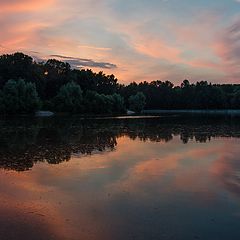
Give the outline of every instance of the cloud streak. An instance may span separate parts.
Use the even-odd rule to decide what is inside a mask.
[[[50,55],[50,58],[54,58],[68,62],[73,68],[82,68],[87,67],[98,68],[109,69],[113,69],[117,68],[117,65],[111,63],[103,62],[98,62],[91,59],[78,58],[74,57],[65,56],[59,55]]]

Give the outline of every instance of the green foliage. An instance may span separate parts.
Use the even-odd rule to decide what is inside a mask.
[[[85,112],[92,113],[123,113],[125,112],[124,99],[118,94],[109,95],[99,94],[97,92],[91,91],[87,91],[84,100]]]
[[[83,108],[82,105],[83,100],[82,93],[80,86],[73,82],[71,82],[64,85],[62,86],[59,91],[56,97],[54,98],[53,103],[55,110],[56,110],[60,112],[81,113]]]
[[[39,108],[40,104],[40,100],[37,93],[36,89],[35,84],[31,83],[28,83],[21,79],[19,80],[10,80],[4,85],[2,95],[2,100],[4,108],[4,112],[8,113],[9,114],[15,114],[34,113]]]
[[[124,99],[120,94],[116,94],[116,93],[112,95],[111,94],[112,102],[112,112],[115,113],[125,113],[126,111],[124,100]]]
[[[139,92],[135,95],[130,96],[128,102],[129,100],[129,109],[135,112],[141,112],[144,108],[146,104],[146,99],[145,95],[141,92]]]
[[[40,99],[43,104],[41,109],[56,111],[78,113],[120,113],[125,112],[126,107],[140,113],[143,108],[148,109],[240,109],[240,84],[212,84],[205,81],[190,83],[189,80],[184,80],[178,87],[169,81],[162,81],[158,80],[150,82],[143,81],[138,84],[135,81],[127,85],[119,84],[117,78],[113,75],[107,75],[102,72],[96,73],[88,69],[71,69],[70,64],[55,59],[51,59],[45,62],[37,63],[31,57],[21,53],[0,55],[0,113],[30,113],[35,111],[39,106]],[[13,79],[9,83],[9,79]],[[20,81],[17,79],[25,79]]]
[[[87,91],[84,99],[85,107],[85,112],[92,113],[111,113],[112,102],[110,97],[107,96],[103,94],[98,94],[97,92],[93,91]]]

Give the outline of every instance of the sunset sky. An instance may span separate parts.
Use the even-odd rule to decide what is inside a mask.
[[[222,83],[228,82],[240,84],[240,0],[39,0],[0,0],[0,53],[9,53],[20,51],[30,55],[37,59],[57,58],[69,62],[74,67],[92,68],[96,71],[102,70],[106,73],[112,73],[116,75],[120,82],[127,83],[132,81],[169,80],[177,84],[186,78],[192,81],[205,80]]]

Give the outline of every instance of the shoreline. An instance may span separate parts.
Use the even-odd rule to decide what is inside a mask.
[[[155,109],[157,110],[144,110],[143,109],[142,114],[157,114],[164,113],[168,114],[172,113],[174,114],[178,113],[187,114],[214,114],[231,115],[240,115],[240,110],[225,109],[221,110],[187,110],[159,110]]]

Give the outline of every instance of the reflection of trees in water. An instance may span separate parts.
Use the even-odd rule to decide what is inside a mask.
[[[240,137],[240,126],[238,118],[225,118],[221,116],[217,118],[211,118],[201,117],[195,118],[191,117],[187,118],[180,117],[164,118],[148,120],[141,120],[140,122],[130,123],[125,126],[127,127],[126,134],[132,139],[138,138],[143,141],[163,142],[167,142],[172,140],[174,136],[179,136],[183,143],[187,143],[191,140],[204,143],[204,142],[211,141],[212,138],[219,137]]]
[[[202,119],[186,118],[166,118],[157,119],[136,119],[126,120],[122,119],[108,120],[81,120],[74,118],[30,119],[12,119],[0,122],[0,167],[6,169],[11,169],[19,171],[27,170],[33,167],[34,163],[46,161],[50,164],[56,164],[69,160],[72,154],[91,154],[101,151],[113,151],[117,144],[117,138],[121,136],[127,136],[134,140],[137,138],[142,141],[165,142],[171,141],[174,136],[179,136],[183,143],[187,143],[190,139],[200,142],[210,141],[212,137],[240,137],[240,126],[237,119],[225,119],[221,118],[213,119],[206,118]]]
[[[116,136],[110,131],[106,131],[106,129],[97,128],[93,129],[87,124],[85,127],[84,124],[74,124],[71,122],[58,122],[53,119],[49,120],[46,119],[42,121],[26,122],[18,122],[14,121],[10,123],[2,122],[0,129],[1,138],[0,143],[0,167],[7,169],[12,169],[20,171],[29,169],[33,167],[34,163],[47,161],[50,164],[57,164],[61,162],[70,160],[71,154],[90,154],[97,151],[113,150],[117,143],[116,140]]]

